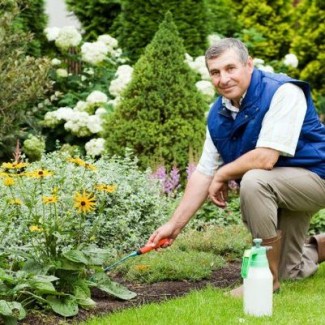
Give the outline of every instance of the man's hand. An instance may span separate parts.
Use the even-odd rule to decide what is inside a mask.
[[[227,206],[228,194],[228,181],[224,182],[217,179],[219,178],[215,177],[211,183],[210,187],[209,188],[209,197],[214,204],[221,208],[225,208]]]
[[[161,239],[165,239],[165,238],[169,239],[169,243],[161,247],[166,247],[171,245],[181,231],[182,227],[177,227],[177,225],[170,221],[160,227],[155,231],[153,232],[148,241],[146,245],[150,246],[156,246]]]

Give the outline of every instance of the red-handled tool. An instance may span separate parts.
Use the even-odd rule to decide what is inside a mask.
[[[156,246],[152,246],[150,245],[144,246],[124,257],[118,261],[109,266],[104,268],[104,272],[107,272],[116,266],[123,262],[127,259],[131,257],[133,257],[147,253],[153,250],[161,247],[164,245],[169,243],[170,239],[166,238],[161,240],[160,240]]]

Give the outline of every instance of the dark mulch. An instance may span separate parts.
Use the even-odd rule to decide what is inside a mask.
[[[38,313],[29,314],[20,324],[29,325],[53,325],[76,324],[85,320],[94,315],[102,315],[110,313],[130,307],[134,307],[154,302],[160,302],[169,299],[182,296],[193,290],[198,290],[204,288],[209,285],[219,288],[225,288],[234,286],[239,281],[240,275],[240,263],[232,263],[219,270],[213,272],[211,278],[193,282],[184,280],[182,281],[167,281],[151,284],[136,284],[127,282],[117,278],[113,279],[119,283],[125,285],[128,289],[137,293],[137,297],[128,301],[124,301],[97,291],[93,291],[93,298],[97,303],[96,308],[89,311],[80,310],[78,315],[74,318],[68,319],[61,318],[52,314],[49,315]]]

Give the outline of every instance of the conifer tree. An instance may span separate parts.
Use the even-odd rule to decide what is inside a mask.
[[[251,44],[250,51],[253,56],[268,60],[281,60],[289,51],[293,31],[290,26],[293,8],[291,0],[245,0],[241,2],[242,9],[238,18],[240,25],[245,29],[241,36],[241,37],[245,44]]]
[[[299,60],[300,79],[308,81],[311,84],[315,101],[318,109],[321,114],[325,114],[325,42],[325,26],[324,22],[325,12],[325,5],[324,1],[318,0],[304,0],[299,3],[295,12],[295,36],[292,43],[292,52],[296,54]]]
[[[188,54],[194,56],[198,56],[203,54],[207,46],[207,37],[210,30],[208,7],[205,0],[184,0],[180,1],[170,0],[166,0],[162,1],[158,0],[124,0],[122,3],[122,10],[112,27],[112,33],[119,41],[121,47],[131,62],[135,62],[144,51],[145,46],[150,43],[159,25],[163,20],[166,12],[169,11],[173,14],[174,20],[179,32],[180,37],[184,40],[184,45]]]
[[[149,166],[154,168],[159,164],[164,164],[167,168],[175,164],[184,171],[189,161],[189,152],[199,154],[204,139],[205,129],[205,119],[204,114],[208,107],[202,96],[195,87],[195,74],[184,61],[185,51],[182,41],[178,34],[177,28],[172,19],[172,15],[169,11],[160,26],[152,41],[147,47],[144,54],[135,65],[132,80],[124,92],[122,100],[113,113],[109,116],[105,126],[105,135],[107,148],[109,153],[122,155],[127,147],[132,148],[139,159],[140,165],[144,168]]]

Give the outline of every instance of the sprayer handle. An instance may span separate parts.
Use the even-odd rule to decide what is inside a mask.
[[[153,246],[149,245],[141,247],[138,251],[137,251],[139,255],[142,254],[148,253],[149,252],[154,249],[156,249],[163,246],[164,244],[168,244],[170,240],[167,238],[163,238],[165,239],[161,239],[156,246]]]

